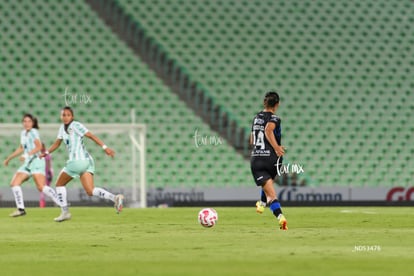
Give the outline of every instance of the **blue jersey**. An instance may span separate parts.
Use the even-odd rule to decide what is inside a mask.
[[[21,133],[21,138],[20,143],[24,150],[24,154],[28,154],[31,151],[36,147],[35,142],[35,140],[39,140],[40,142],[40,138],[39,131],[35,128],[33,128],[28,131],[24,130]],[[38,152],[34,155],[39,156],[40,153]]]
[[[81,123],[76,121],[72,121],[69,125],[66,132],[64,124],[61,125],[57,138],[63,140],[65,144],[68,151],[69,156],[69,160],[86,160],[90,158],[90,156],[86,149],[83,141],[83,137],[89,130]]]

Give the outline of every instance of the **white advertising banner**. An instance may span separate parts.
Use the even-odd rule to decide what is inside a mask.
[[[372,201],[397,202],[414,202],[414,187],[341,187],[276,187],[278,197],[281,202],[293,202],[297,203],[304,202],[333,202]],[[148,206],[157,205],[165,203],[169,205],[176,203],[185,204],[208,202],[226,202],[249,201],[257,201],[260,197],[260,189],[256,187],[194,188],[149,188],[147,192]],[[88,197],[81,187],[67,187],[68,195],[68,201],[73,204],[80,203],[85,203],[102,202],[103,200],[93,197]],[[25,201],[39,201],[39,193],[35,187],[22,186]],[[0,187],[0,203],[3,201],[15,201],[9,187]],[[114,193],[123,193],[126,197],[127,202],[131,200],[131,188],[126,187],[108,190]]]

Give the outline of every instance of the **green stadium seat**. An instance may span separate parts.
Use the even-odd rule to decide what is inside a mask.
[[[147,181],[150,186],[160,187],[169,184],[173,186],[213,186],[227,184],[229,179],[226,175],[213,172],[222,170],[206,159],[203,149],[195,149],[193,134],[195,129],[199,129],[200,133],[218,136],[174,95],[156,76],[147,66],[128,49],[94,13],[84,1],[76,0],[63,4],[56,4],[52,1],[41,0],[32,3],[27,1],[23,6],[7,2],[1,3],[0,17],[16,28],[2,27],[7,41],[0,39],[1,44],[7,53],[17,59],[8,58],[0,70],[0,74],[6,81],[1,83],[4,99],[9,103],[0,105],[4,112],[0,122],[19,123],[21,114],[14,111],[23,109],[19,104],[21,93],[42,91],[42,93],[30,93],[30,102],[48,102],[47,108],[41,104],[30,105],[31,112],[39,116],[41,123],[56,123],[58,119],[58,109],[64,105],[63,96],[65,87],[69,87],[71,93],[87,93],[92,96],[93,106],[75,106],[76,115],[87,123],[128,123],[130,108],[135,108],[138,122],[148,124]],[[231,156],[235,166],[242,168],[231,185],[246,185],[244,176],[250,175],[248,163],[227,144],[222,144],[219,148],[211,149],[208,155]],[[109,186],[123,182],[117,176],[106,174],[103,167],[97,177],[97,181],[102,180]],[[3,173],[4,167],[2,173],[5,185],[9,182],[9,174]],[[19,21],[15,20],[11,10],[17,10]],[[130,148],[130,145],[113,145],[117,148]],[[49,14],[46,20],[44,16],[45,10]],[[159,30],[166,29],[161,23]],[[193,47],[190,53],[194,54]]]
[[[412,29],[414,6],[411,1],[353,1],[343,2],[318,0],[304,3],[300,1],[183,1],[179,3],[157,2],[156,9],[152,0],[119,0],[118,4],[140,24],[156,43],[166,49],[168,57],[173,58],[179,68],[185,68],[191,79],[210,93],[218,105],[227,111],[248,132],[253,114],[262,108],[261,103],[265,91],[272,89],[280,91],[282,102],[279,113],[282,118],[284,142],[288,147],[288,159],[306,164],[306,174],[314,185],[332,185],[336,182],[342,185],[410,185],[413,166],[403,166],[412,156],[412,145],[407,143],[414,129],[409,127],[414,108],[413,81]],[[0,42],[11,58],[3,58],[0,76],[5,80],[0,87],[10,105],[0,104],[5,116],[0,122],[20,122],[14,110],[19,108],[15,93],[42,90],[50,100],[60,106],[61,99],[55,94],[68,86],[75,91],[86,91],[91,94],[99,93],[102,101],[113,103],[114,111],[107,104],[99,103],[91,109],[80,109],[79,114],[84,118],[102,115],[102,110],[109,110],[110,118],[102,119],[107,122],[127,122],[130,107],[136,108],[137,117],[149,124],[152,118],[162,119],[158,111],[166,103],[159,98],[168,99],[168,110],[163,115],[172,121],[189,120],[189,128],[173,129],[166,123],[160,135],[165,138],[166,148],[175,153],[167,156],[167,160],[178,154],[186,156],[180,165],[192,158],[208,163],[192,176],[193,181],[200,174],[205,181],[218,184],[233,179],[228,176],[217,176],[212,180],[210,171],[224,159],[203,156],[205,152],[179,148],[184,152],[177,153],[171,146],[183,133],[188,133],[186,143],[193,144],[192,133],[196,128],[205,133],[217,136],[183,104],[138,58],[117,39],[84,2],[78,0],[63,4],[42,0],[35,3],[14,4],[10,1],[1,3],[0,18],[8,23],[1,28],[9,40]],[[250,180],[247,160],[242,160],[226,143],[224,153],[231,160],[236,156],[233,167],[243,172],[232,182],[243,183]],[[166,176],[158,176],[156,171],[149,173],[150,182],[161,185],[164,180],[178,185],[191,174],[187,171],[176,172],[171,169]],[[55,122],[56,111],[33,106],[33,111],[42,114],[43,122]],[[157,163],[165,159],[155,154],[148,159],[149,167],[158,169]],[[396,175],[388,173],[390,162],[406,169]],[[361,159],[376,170],[360,170]],[[385,141],[391,154],[386,159],[381,147]],[[220,156],[220,150],[210,149],[207,155]],[[315,160],[323,160],[326,166],[320,167],[314,164]],[[355,164],[345,166],[344,160],[353,159]],[[34,101],[43,101],[44,97],[38,96]],[[399,134],[390,138],[389,133]],[[44,9],[33,8],[36,4]]]

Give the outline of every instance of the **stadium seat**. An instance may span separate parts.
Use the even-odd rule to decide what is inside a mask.
[[[157,45],[161,44],[177,68],[182,68],[197,85],[206,89],[217,104],[248,133],[253,114],[262,108],[263,93],[269,90],[279,90],[282,100],[278,115],[282,117],[283,143],[288,147],[286,161],[303,164],[309,185],[355,185],[359,186],[396,185],[411,185],[413,144],[409,142],[414,130],[409,123],[414,111],[413,72],[414,61],[412,32],[414,8],[412,1],[380,0],[338,2],[334,0],[298,1],[182,1],[175,3],[146,0],[120,0],[115,3],[133,17]],[[228,144],[195,148],[193,135],[196,128],[205,136],[218,136],[174,95],[150,69],[125,46],[83,1],[75,0],[65,3],[41,0],[33,2],[0,2],[1,38],[2,52],[0,73],[1,111],[0,123],[20,123],[22,113],[29,110],[38,115],[41,123],[57,123],[59,108],[65,105],[63,97],[66,86],[74,93],[92,95],[93,104],[74,106],[81,120],[92,123],[128,123],[130,109],[135,108],[138,121],[149,125],[148,144],[148,182],[152,185],[251,185],[248,163]],[[4,155],[14,147],[14,142],[6,139],[0,152]],[[122,180],[103,174],[105,184],[114,185]],[[9,176],[1,167],[2,186],[9,182]],[[27,93],[29,102],[21,103],[21,93]],[[163,141],[151,140],[155,132]],[[199,166],[186,166],[190,162]],[[228,170],[229,175],[219,173]]]
[[[407,119],[412,116],[414,96],[412,92],[413,82],[412,26],[414,6],[411,1],[353,1],[343,2],[318,0],[304,3],[300,1],[211,1],[207,4],[196,1],[183,1],[178,4],[158,2],[155,10],[149,0],[134,1],[120,0],[120,5],[138,21],[148,34],[156,39],[182,67],[190,69],[188,73],[194,81],[207,89],[217,103],[226,108],[237,121],[248,130],[252,116],[261,108],[261,102],[264,92],[271,89],[279,90],[283,100],[280,108],[288,159],[303,163],[311,182],[318,185],[410,185],[405,176],[414,174],[410,168],[397,176],[389,173],[387,160],[409,160],[409,150],[402,150],[413,146],[399,142],[397,137],[389,138],[388,133],[397,132],[403,137],[411,137]],[[381,146],[386,140],[388,152],[385,159]],[[230,101],[240,94],[240,100],[235,103]],[[317,165],[321,159],[325,161],[322,169]]]
[[[218,146],[206,145],[197,148],[194,142],[194,133],[197,128],[200,135],[220,137],[190,110],[123,42],[118,39],[84,1],[78,0],[58,4],[53,1],[41,0],[33,2],[25,2],[23,6],[10,1],[1,3],[0,17],[4,25],[0,42],[7,56],[2,56],[1,78],[5,80],[0,83],[2,96],[0,107],[3,111],[0,123],[20,123],[22,114],[29,111],[39,117],[40,124],[59,122],[59,109],[65,105],[64,94],[66,88],[78,97],[72,105],[75,110],[75,116],[86,125],[93,123],[130,123],[130,108],[136,109],[137,123],[144,123],[148,125],[147,146],[147,181],[150,187],[162,187],[166,185],[196,187],[228,185],[251,185],[249,165],[227,142]],[[114,168],[98,166],[104,162],[97,159],[97,169],[96,181],[107,187],[115,187],[125,182],[125,176],[114,173],[119,166]],[[231,159],[234,166],[240,168],[230,182],[227,173],[206,158],[206,154]],[[129,157],[121,154],[130,149],[132,145],[110,140],[124,162],[130,162]],[[17,145],[11,138],[2,137],[3,145],[0,150],[3,156],[11,153]],[[12,174],[11,169],[2,167],[0,170],[2,177],[1,185],[8,185]],[[55,154],[56,171],[63,164],[64,154]],[[93,102],[81,104],[80,95],[88,94]],[[89,144],[88,148],[94,156],[100,156],[96,148]],[[109,135],[103,135],[103,139],[111,139]],[[22,95],[28,96],[22,104]]]

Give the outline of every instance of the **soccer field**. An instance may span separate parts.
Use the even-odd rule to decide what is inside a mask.
[[[7,217],[13,209],[0,209],[0,261],[1,275],[192,275],[414,275],[414,207],[362,207],[284,208],[289,224],[289,230],[285,232],[278,230],[276,221],[268,210],[262,215],[255,214],[255,208],[236,208],[218,207],[219,220],[216,226],[209,229],[201,227],[197,221],[197,214],[200,208],[126,209],[118,216],[112,208],[71,208],[72,220],[58,224],[52,220],[61,211],[57,208],[29,208],[27,216],[16,218]]]

